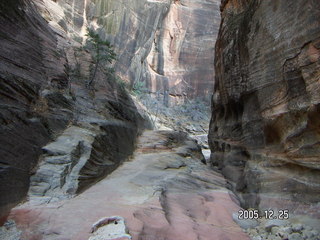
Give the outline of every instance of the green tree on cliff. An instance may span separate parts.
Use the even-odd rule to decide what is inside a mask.
[[[90,79],[87,85],[91,86],[95,79],[97,72],[97,71],[100,66],[108,64],[108,63],[112,63],[112,61],[116,59],[116,55],[113,49],[113,47],[108,40],[102,40],[98,33],[97,33],[92,29],[88,28],[86,36],[88,37],[87,39],[86,48],[89,49],[92,56],[93,62],[93,67]]]

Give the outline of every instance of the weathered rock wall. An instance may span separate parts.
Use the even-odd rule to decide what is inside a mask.
[[[292,1],[286,0],[246,1],[228,0],[221,3],[222,21],[215,50],[215,88],[212,100],[212,117],[210,125],[209,141],[212,152],[211,160],[214,165],[218,165],[240,197],[245,206],[265,208],[286,208],[295,213],[309,213],[311,217],[317,215],[317,211],[312,209],[319,207],[320,185],[319,169],[320,115],[320,1],[302,0]]]
[[[220,20],[219,13],[219,0],[204,1],[200,0],[195,1],[185,0],[176,1],[166,0],[153,1],[149,0],[133,0],[129,2],[122,0],[101,0],[61,1],[56,1],[63,9],[60,20],[56,20],[70,36],[82,43],[85,32],[86,26],[94,27],[100,31],[101,35],[105,35],[114,45],[118,58],[115,68],[118,75],[132,85],[138,82],[143,82],[144,86],[148,88],[151,93],[164,96],[166,104],[177,102],[187,97],[208,97],[213,88],[212,79],[214,75],[214,67],[213,63],[214,55],[214,46]]]
[[[35,0],[31,1],[14,0],[9,3],[1,3],[0,36],[1,118],[0,150],[1,156],[1,192],[6,193],[0,200],[0,216],[23,198],[29,189],[29,197],[46,195],[51,200],[66,195],[75,193],[93,183],[118,166],[124,158],[130,154],[138,128],[146,125],[130,98],[117,83],[116,79],[108,79],[100,72],[97,77],[93,89],[86,89],[85,85],[91,60],[89,54],[84,52],[80,57],[74,50],[86,41],[86,27],[93,27],[104,37],[111,41],[117,54],[117,60],[115,64],[116,74],[132,85],[141,81],[152,93],[164,98],[164,103],[177,102],[186,97],[206,96],[212,88],[213,66],[213,50],[219,19],[218,8],[219,0],[176,1],[166,0],[133,0],[129,2],[122,0]],[[127,136],[125,149],[120,139],[123,134]],[[77,66],[80,72],[78,78],[71,74]],[[117,147],[104,147],[116,143]],[[114,142],[107,136],[113,136]]]
[[[182,98],[209,97],[213,89],[214,65],[214,47],[220,21],[219,13],[219,1],[214,0],[208,1],[199,1],[181,0],[179,1],[173,1],[168,12],[156,34],[153,44],[152,49],[147,58],[148,71],[146,71],[145,78],[153,93],[159,92],[162,93],[167,91],[169,95],[169,102],[179,102]],[[168,79],[168,86],[161,86],[161,82],[164,78]]]
[[[38,158],[41,153],[39,146],[44,145],[50,139],[48,126],[49,122],[57,122],[56,129],[62,129],[67,125],[70,118],[70,112],[57,111],[53,116],[51,112],[47,112],[46,118],[40,113],[46,106],[42,100],[39,93],[44,85],[48,84],[48,77],[50,68],[49,59],[44,57],[45,51],[53,53],[56,45],[56,40],[52,31],[48,28],[46,23],[37,13],[33,7],[21,0],[15,0],[8,3],[1,2],[0,9],[1,13],[0,18],[1,31],[0,57],[1,61],[0,68],[1,124],[0,144],[1,144],[0,152],[1,156],[0,175],[1,180],[0,189],[1,194],[0,205],[0,217],[11,206],[16,204],[27,193],[30,171],[37,163]],[[55,67],[57,74],[62,73],[61,68],[64,64],[51,53],[51,57],[56,61],[60,63]]]
[[[73,41],[51,16],[58,18],[61,9],[53,2],[13,0],[8,3],[0,2],[0,101],[0,152],[1,156],[0,163],[0,219],[7,214],[8,210],[26,196],[30,185],[29,196],[37,195],[46,196],[50,199],[76,193],[98,180],[117,167],[126,157],[132,153],[135,139],[139,130],[146,126],[145,121],[138,112],[132,100],[120,85],[112,78],[106,78],[102,74],[98,75],[95,81],[95,88],[91,89],[85,87],[85,79],[81,78],[76,79],[71,77],[68,70],[73,61]],[[85,57],[82,62],[89,65]],[[119,141],[125,135],[125,141]]]

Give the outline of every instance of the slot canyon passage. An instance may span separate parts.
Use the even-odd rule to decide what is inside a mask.
[[[239,240],[287,240],[320,239],[320,0],[13,0],[7,1],[1,0],[0,6],[0,239],[9,240]]]

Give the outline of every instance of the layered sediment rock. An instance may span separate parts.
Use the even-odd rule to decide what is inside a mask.
[[[318,216],[320,185],[319,171],[320,113],[320,71],[320,1],[305,1],[230,1],[223,1],[221,7],[222,21],[216,46],[215,61],[216,80],[212,104],[212,117],[210,125],[209,141],[212,152],[211,158],[212,164],[218,165],[230,182],[245,206],[265,208],[287,208],[292,213],[307,213],[311,216]]]
[[[209,1],[201,1],[182,0],[178,1],[173,1],[168,12],[155,36],[151,51],[148,56],[147,60],[148,70],[143,76],[149,87],[151,88],[153,93],[158,92],[162,93],[167,91],[169,95],[169,101],[178,101],[187,97],[208,97],[212,91],[213,87],[212,80],[214,73],[214,51],[213,46],[214,46],[220,20],[218,13],[219,5],[220,1],[213,0]],[[161,85],[163,78],[167,79],[168,85]]]
[[[60,190],[64,193],[75,193],[100,179],[117,166],[133,151],[134,142],[139,129],[143,128],[145,123],[128,94],[111,78],[105,79],[102,74],[98,75],[95,81],[95,89],[89,89],[85,87],[85,80],[81,78],[71,80],[68,69],[72,59],[67,56],[72,49],[72,43],[66,33],[55,27],[54,22],[47,22],[40,16],[39,12],[46,13],[46,9],[39,3],[39,9],[31,1],[15,0],[8,3],[1,2],[0,7],[0,34],[1,38],[0,51],[0,94],[1,100],[0,107],[0,146],[0,177],[1,181],[0,188],[1,195],[0,202],[0,219],[7,214],[8,210],[24,198],[29,188],[30,176],[36,174],[31,180],[31,194],[53,196],[52,192]]]
[[[151,93],[164,97],[164,103],[175,102],[187,97],[202,97],[209,96],[213,88],[212,80],[214,73],[213,65],[214,53],[214,46],[220,20],[219,13],[220,0],[198,1],[182,0],[178,1],[164,0],[155,1],[147,0],[134,0],[129,2],[122,0],[101,0],[61,1],[56,1],[61,8],[60,14],[47,16],[56,22],[73,38],[80,42],[84,40],[85,30],[87,26],[93,27],[108,38],[114,44],[118,59],[115,68],[118,75],[132,85],[138,82],[143,82],[143,86],[147,87]],[[50,7],[55,9],[58,7]]]
[[[48,142],[50,138],[50,126],[54,126],[55,130],[61,130],[66,126],[71,118],[72,114],[70,110],[72,104],[67,100],[64,108],[57,107],[58,110],[52,115],[52,111],[47,111],[47,116],[43,118],[41,113],[47,106],[40,94],[41,88],[47,84],[53,77],[49,71],[55,69],[56,74],[63,73],[63,62],[59,57],[52,54],[55,50],[56,42],[53,31],[48,28],[46,23],[33,7],[23,1],[17,0],[8,3],[2,2],[0,6],[1,16],[0,18],[1,32],[0,58],[1,57],[0,71],[1,121],[0,148],[1,160],[1,182],[0,191],[3,193],[0,201],[0,217],[11,206],[16,204],[27,193],[30,171],[37,163],[41,151],[40,146]],[[59,62],[56,66],[52,68],[52,61]],[[66,79],[66,75],[62,74],[61,80]],[[45,57],[49,52],[51,52],[50,56]]]

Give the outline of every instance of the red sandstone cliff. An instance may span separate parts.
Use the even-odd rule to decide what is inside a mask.
[[[231,0],[222,2],[221,8],[222,20],[215,50],[215,88],[212,100],[212,117],[210,125],[209,141],[212,152],[211,158],[212,164],[218,165],[240,197],[245,206],[265,208],[288,208],[293,213],[308,213],[316,217],[320,192],[320,147],[320,48],[320,1],[300,0],[249,1]]]
[[[44,0],[46,6],[50,5],[48,19],[52,21],[72,38],[79,42],[83,41],[86,26],[91,26],[109,39],[115,47],[118,58],[115,68],[117,73],[123,79],[132,85],[140,81],[152,94],[167,95],[168,101],[174,103],[183,101],[184,98],[209,97],[213,87],[212,79],[214,75],[214,46],[217,35],[220,20],[219,11],[220,0],[181,0],[177,1],[167,0],[133,0],[129,2],[122,0],[81,0],[77,1],[69,0],[63,1],[57,0],[55,5],[49,0]]]

